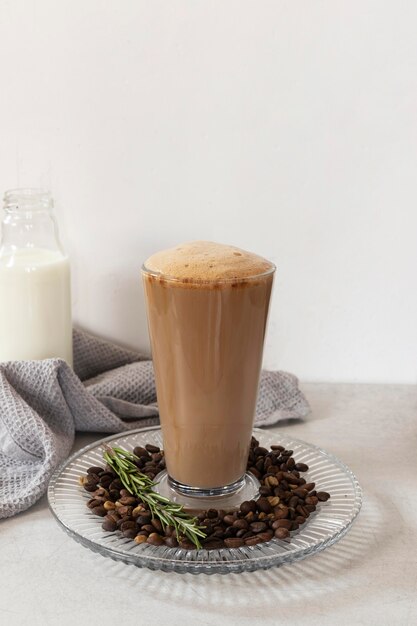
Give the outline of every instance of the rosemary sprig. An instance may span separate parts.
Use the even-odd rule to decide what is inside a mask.
[[[153,490],[156,483],[138,469],[134,461],[138,458],[131,452],[119,447],[111,447],[106,444],[103,457],[109,466],[116,472],[124,486],[131,494],[139,498],[142,502],[147,503],[153,516],[159,519],[164,530],[168,525],[175,528],[177,540],[179,540],[181,535],[187,537],[198,549],[202,546],[198,538],[205,538],[206,534],[201,526],[199,526],[197,518],[187,514],[182,505],[175,503]]]

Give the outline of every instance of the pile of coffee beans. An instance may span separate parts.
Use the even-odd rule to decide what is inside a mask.
[[[328,500],[331,496],[327,492],[315,490],[315,483],[305,481],[301,474],[308,471],[308,465],[294,461],[292,450],[286,450],[282,445],[272,445],[269,450],[260,446],[256,439],[252,437],[247,469],[257,477],[261,485],[258,500],[243,501],[238,510],[229,511],[213,509],[202,511],[197,515],[200,525],[204,527],[207,537],[201,541],[204,549],[238,548],[244,546],[252,546],[275,539],[290,541],[291,532],[303,525],[320,503]],[[177,539],[174,527],[162,528],[161,522],[153,517],[147,505],[124,488],[119,478],[110,467],[90,467],[80,481],[85,490],[91,493],[91,498],[86,504],[94,514],[104,518],[102,528],[108,532],[120,532],[122,536],[139,543],[188,549],[195,549],[194,544],[184,537]],[[164,452],[156,446],[148,444],[144,447],[136,447],[133,451],[138,458],[137,463],[138,469],[152,479],[165,468]]]

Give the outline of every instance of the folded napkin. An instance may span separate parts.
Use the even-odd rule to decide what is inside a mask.
[[[0,518],[9,517],[30,507],[44,494],[53,471],[70,453],[74,440],[75,431],[87,431],[109,433],[124,431],[157,423],[158,415],[152,361],[139,353],[125,349],[80,330],[74,330],[74,370],[62,359],[48,359],[40,361],[21,361],[0,363]],[[259,426],[270,425],[280,420],[304,417],[309,411],[309,405],[299,389],[296,376],[283,372],[262,371],[255,424]]]

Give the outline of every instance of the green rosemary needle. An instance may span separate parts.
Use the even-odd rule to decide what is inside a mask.
[[[206,534],[201,526],[199,526],[197,518],[187,514],[182,505],[175,503],[153,490],[156,483],[138,469],[135,463],[138,458],[131,452],[119,447],[111,447],[106,444],[103,456],[104,460],[116,473],[127,490],[132,494],[148,505],[153,516],[159,519],[164,530],[168,526],[174,527],[178,541],[182,535],[186,537],[199,549],[201,545],[199,538],[205,538]]]

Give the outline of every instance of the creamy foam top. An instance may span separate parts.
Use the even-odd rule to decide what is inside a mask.
[[[237,279],[246,278],[259,275],[269,271],[274,267],[271,262],[253,253],[245,251],[236,247],[205,241],[194,241],[178,245],[174,248],[159,252],[149,257],[145,264],[147,270],[172,278],[182,280],[206,280]]]

